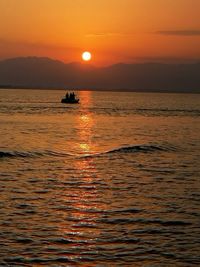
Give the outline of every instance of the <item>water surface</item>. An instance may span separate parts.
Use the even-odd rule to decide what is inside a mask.
[[[125,93],[79,91],[80,105],[61,105],[60,100],[65,92],[49,90],[0,90],[0,157],[1,181],[0,196],[0,266],[154,266],[198,266],[200,262],[200,227],[199,222],[200,214],[199,203],[200,199],[199,158],[200,145],[199,140],[200,96],[191,94]]]

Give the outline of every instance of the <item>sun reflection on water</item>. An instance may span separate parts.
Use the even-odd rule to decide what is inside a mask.
[[[81,103],[82,113],[82,114],[77,116],[77,125],[78,133],[77,140],[79,140],[78,144],[77,145],[80,152],[80,154],[85,154],[83,155],[92,154],[94,149],[93,136],[93,132],[94,122],[95,124],[93,117],[88,108],[91,104],[91,92],[83,91],[85,92],[80,92]]]
[[[90,238],[90,241],[96,238],[100,234],[98,228],[96,227],[97,221],[99,217],[99,210],[104,209],[101,205],[100,196],[98,190],[98,173],[96,169],[95,163],[93,158],[82,157],[73,161],[74,176],[72,182],[75,186],[65,195],[65,201],[71,203],[72,208],[68,214],[68,216],[71,222],[71,225],[62,230],[67,235],[69,231],[73,232],[74,236],[77,240],[86,238],[86,239]],[[91,92],[80,92],[81,106],[80,105],[81,114],[77,114],[75,122],[76,124],[76,138],[77,142],[76,147],[78,154],[83,156],[92,154],[94,150],[93,140],[93,133],[94,121],[93,117],[88,108],[91,103]]]
[[[65,240],[72,239],[73,246],[69,245],[70,249],[75,252],[70,255],[72,260],[76,261],[76,257],[80,258],[79,252],[87,248],[88,251],[96,251],[96,240],[99,239],[102,234],[102,230],[99,226],[99,222],[104,211],[108,209],[107,204],[103,198],[105,197],[102,192],[101,187],[103,182],[99,172],[96,167],[95,157],[84,157],[95,153],[95,147],[97,144],[94,145],[94,132],[95,120],[88,107],[91,103],[91,92],[81,92],[80,97],[81,101],[81,105],[80,107],[81,113],[77,114],[75,122],[76,132],[76,151],[81,156],[72,161],[71,169],[72,175],[67,174],[65,177],[65,182],[70,185],[62,197],[62,201],[71,207],[64,216],[68,219],[60,226],[60,231]],[[69,257],[69,254],[64,255]],[[66,160],[66,167],[68,163]],[[86,265],[91,267],[92,265]]]

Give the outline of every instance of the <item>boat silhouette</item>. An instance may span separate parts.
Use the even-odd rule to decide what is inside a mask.
[[[76,97],[75,93],[74,92],[70,93],[67,92],[65,98],[63,98],[61,99],[61,103],[74,104],[75,104],[79,103],[79,99],[77,98]]]

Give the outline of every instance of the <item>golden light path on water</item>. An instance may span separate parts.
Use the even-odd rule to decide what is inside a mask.
[[[60,231],[64,234],[66,239],[69,238],[69,232],[72,237],[71,238],[79,244],[79,249],[85,249],[89,250],[95,248],[96,240],[98,238],[102,235],[102,230],[97,227],[101,214],[101,211],[106,210],[107,206],[104,201],[102,201],[103,196],[99,189],[99,183],[102,179],[96,168],[94,160],[92,157],[84,157],[94,153],[95,147],[93,143],[93,128],[95,125],[95,121],[88,108],[91,104],[91,92],[84,91],[79,93],[81,101],[81,113],[76,115],[75,123],[77,144],[76,142],[75,149],[81,157],[74,161],[73,164],[74,174],[73,183],[77,182],[77,186],[73,188],[71,194],[67,194],[64,197],[66,202],[71,204],[71,208],[69,216],[72,223],[61,226]],[[78,256],[78,252],[76,255],[71,254],[71,259],[75,260]],[[94,266],[92,263],[86,266]]]
[[[77,144],[77,145],[79,149],[80,153],[84,155],[91,154],[94,147],[92,146],[94,146],[92,142],[93,136],[94,119],[93,119],[92,115],[88,109],[88,108],[91,103],[91,92],[87,91],[80,91],[80,98],[82,99],[82,103],[81,104],[84,111],[83,113],[77,116],[77,123],[78,135],[77,139],[80,141]]]

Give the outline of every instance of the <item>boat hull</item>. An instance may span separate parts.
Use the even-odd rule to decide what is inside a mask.
[[[63,98],[62,100],[61,98],[61,103],[70,104],[78,104],[79,103],[79,99],[71,100]]]

